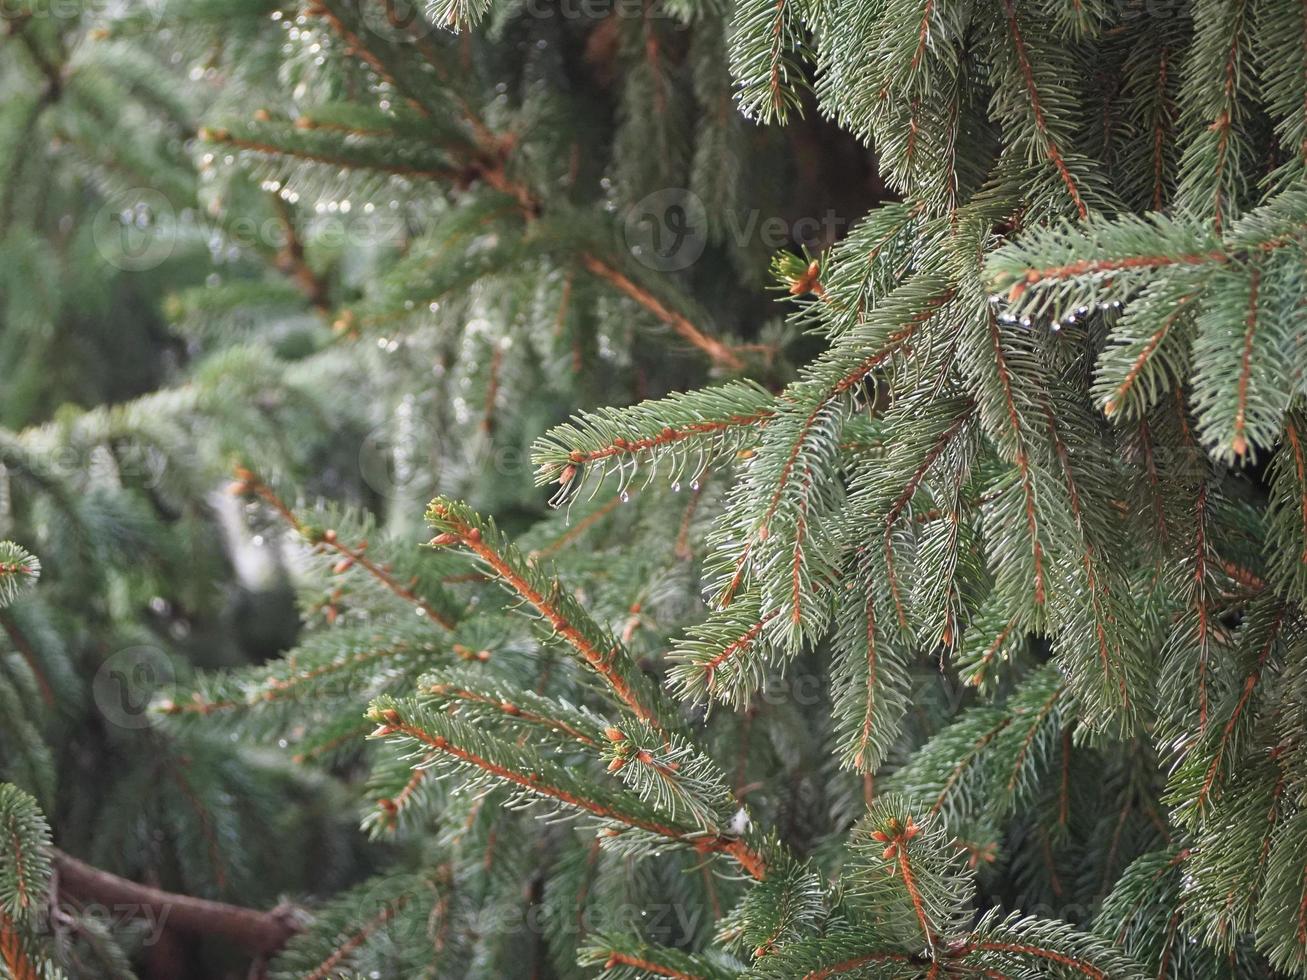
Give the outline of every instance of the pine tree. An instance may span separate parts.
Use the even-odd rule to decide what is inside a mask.
[[[1307,976],[1307,392],[1307,7],[1281,0],[1109,5],[1089,0],[618,2],[601,9],[492,0],[433,0],[418,18],[395,0],[169,0],[146,10],[59,23],[27,7],[10,21],[0,188],[6,351],[77,331],[114,296],[140,296],[151,332],[186,341],[116,389],[83,364],[43,386],[17,359],[0,446],[6,489],[0,550],[0,776],[0,960],[13,976],[127,976],[166,968],[149,916],[173,909],[216,975],[236,944],[270,977],[1232,977]],[[182,641],[193,624],[221,633],[221,587],[250,581],[227,534],[280,556],[297,591],[299,634],[278,656]],[[739,232],[742,218],[804,206],[813,163],[858,147],[876,163],[865,215],[848,229],[771,248]],[[203,667],[160,690],[142,727],[104,728],[103,672],[135,664],[132,643],[171,632],[167,664]],[[31,268],[97,296],[91,307],[23,286]],[[95,903],[133,907],[132,922],[96,919]],[[47,464],[65,450],[87,462],[66,473]]]

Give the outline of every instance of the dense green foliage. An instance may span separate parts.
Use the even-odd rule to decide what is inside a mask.
[[[142,928],[150,902],[106,922],[64,851],[136,880],[215,900],[213,935],[246,937],[256,973],[280,977],[1229,977],[1307,976],[1307,10],[1287,0],[1104,4],[1095,0],[648,0],[591,5],[513,0],[433,0],[419,17],[394,0],[163,0],[125,13],[56,17],[33,4],[10,16],[0,66],[0,352],[0,605],[0,858],[0,963],[16,977],[234,975],[240,958],[201,926]],[[249,924],[286,897],[304,911]]]

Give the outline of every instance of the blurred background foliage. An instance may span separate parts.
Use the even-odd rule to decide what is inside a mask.
[[[550,3],[458,38],[406,15],[396,27],[376,3],[340,9],[353,41],[332,28],[335,9],[268,0],[6,3],[0,33],[0,533],[42,558],[42,586],[0,614],[0,776],[30,791],[50,818],[56,845],[112,872],[174,890],[268,908],[283,895],[331,894],[387,862],[387,847],[362,847],[354,756],[326,752],[326,767],[305,767],[280,743],[198,728],[159,726],[139,710],[148,696],[193,685],[196,670],[260,664],[294,645],[303,619],[336,615],[340,591],[263,505],[224,492],[237,464],[284,489],[296,510],[328,512],[374,537],[416,545],[424,503],[437,492],[463,498],[517,530],[545,516],[547,493],[533,487],[527,449],[542,431],[579,409],[632,402],[742,371],[776,387],[813,344],[786,325],[764,278],[771,253],[823,249],[884,194],[867,151],[813,113],[784,130],[746,124],[732,105],[720,12],[686,20],[653,3],[648,16],[568,15]],[[694,263],[670,269],[640,259],[624,223],[636,203],[678,187],[692,190],[711,228]],[[146,945],[139,926],[112,928],[148,976],[238,976],[240,955],[167,931]],[[103,922],[73,914],[60,931],[64,963],[95,977],[117,970]],[[407,104],[386,75],[424,63],[430,103]],[[691,520],[679,504],[633,515],[675,545],[665,527]],[[666,596],[686,616],[687,581],[641,586]],[[726,352],[687,340],[688,322],[707,324]]]

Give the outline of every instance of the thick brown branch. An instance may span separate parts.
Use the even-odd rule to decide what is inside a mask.
[[[78,900],[129,911],[138,916],[150,915],[156,921],[187,932],[222,937],[255,954],[266,955],[277,952],[301,927],[294,910],[289,907],[278,907],[266,912],[164,891],[122,878],[91,866],[63,852],[54,850],[53,859],[59,891]]]

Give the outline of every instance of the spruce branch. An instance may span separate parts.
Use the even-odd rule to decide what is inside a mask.
[[[1194,373],[1191,401],[1201,438],[1213,456],[1230,464],[1254,456],[1258,448],[1269,449],[1278,438],[1289,401],[1284,392],[1290,387],[1284,353],[1291,342],[1285,328],[1301,315],[1301,256],[1289,252],[1215,270],[1206,280],[1205,298],[1197,314],[1192,356]]]
[[[739,974],[738,968],[731,968],[734,964],[721,963],[706,956],[688,953],[683,950],[650,944],[635,936],[606,932],[587,937],[587,945],[578,952],[578,961],[581,965],[601,968],[603,980],[639,980],[646,977],[666,978],[670,980],[726,980]]]
[[[314,701],[333,702],[350,698],[352,684],[372,687],[380,667],[411,676],[442,655],[449,655],[449,648],[432,640],[424,623],[411,623],[407,617],[396,622],[393,618],[361,626],[344,626],[311,634],[297,646],[292,656],[261,666],[233,672],[214,678],[208,678],[185,700],[161,702],[156,708],[165,715],[184,716],[244,715],[273,708],[303,711]]]
[[[50,829],[34,798],[12,784],[0,783],[0,840],[4,845],[0,862],[0,913],[7,917],[6,925],[15,930],[32,922],[44,906],[52,872]]]
[[[849,846],[854,855],[846,887],[850,900],[875,926],[876,931],[902,952],[915,952],[924,946],[931,959],[943,954],[965,919],[965,908],[972,886],[971,874],[957,867],[955,852],[948,845],[939,822],[910,807],[904,798],[892,793],[877,797],[856,829]]]
[[[1272,847],[1293,809],[1286,798],[1287,776],[1284,755],[1278,748],[1251,756],[1243,770],[1231,777],[1220,807],[1209,813],[1195,836],[1193,849],[1183,852],[1186,872],[1192,876],[1193,887],[1185,908],[1203,928],[1204,939],[1216,953],[1230,953],[1245,935],[1254,932],[1258,907],[1263,893]],[[1129,871],[1116,888],[1128,894]],[[1238,847],[1228,846],[1238,840]]]
[[[729,44],[731,72],[739,88],[738,98],[740,109],[746,117],[755,118],[764,123],[775,122],[784,123],[791,111],[802,112],[802,93],[807,87],[802,70],[795,55],[802,52],[799,4],[791,0],[749,0],[736,8]]]
[[[308,543],[318,549],[335,553],[341,556],[335,568],[340,573],[356,566],[363,570],[400,599],[415,606],[421,615],[447,630],[455,629],[455,619],[451,612],[440,609],[427,598],[413,591],[411,587],[397,580],[389,568],[366,555],[367,541],[353,544],[341,541],[333,528],[321,528],[303,521],[294,512],[273,490],[248,468],[237,467],[236,480],[230,489],[237,495],[253,495],[264,501],[276,511],[290,527]],[[452,604],[449,599],[440,603],[448,609]]]
[[[1216,722],[1224,714],[1224,723],[1205,726],[1170,779],[1168,794],[1179,820],[1191,825],[1200,823],[1208,814],[1214,801],[1246,752],[1248,736],[1252,725],[1250,708],[1259,693],[1259,687],[1273,657],[1281,652],[1284,631],[1294,628],[1287,620],[1290,614],[1285,605],[1274,599],[1263,598],[1252,605],[1243,624],[1238,642],[1247,661],[1245,677],[1233,690],[1237,693],[1231,705],[1221,705],[1214,713]]]
[[[772,659],[764,633],[767,622],[776,612],[762,614],[758,595],[746,592],[723,610],[713,612],[706,621],[689,629],[687,637],[676,642],[667,656],[672,665],[668,677],[678,698],[691,701],[716,699],[740,709],[746,706],[751,696],[764,683],[766,670]]]
[[[1078,932],[1063,922],[1013,916],[1001,919],[994,911],[985,916],[975,931],[954,953],[962,963],[976,969],[996,971],[1001,977],[1008,970],[1028,969],[1042,976],[1096,980],[1113,980],[1117,977],[1137,979],[1143,976],[1137,965],[1110,945],[1088,934]]]
[[[717,368],[737,373],[746,365],[737,351],[705,332],[688,318],[593,248],[581,248],[578,255],[580,263],[588,272],[634,301],[684,340],[707,355]],[[545,205],[541,195],[527,184],[508,176],[506,170],[507,156],[514,143],[512,139],[494,134],[464,100],[460,100],[463,116],[478,135],[481,149],[470,155],[451,147],[465,166],[462,182],[478,179],[516,200],[525,219],[531,223],[543,214]],[[322,9],[335,29],[349,41],[351,50],[363,56],[401,91],[413,92],[420,87],[396,76],[394,63],[385,62],[348,27],[345,12],[336,9],[334,0]],[[457,13],[460,24],[470,13],[461,0],[457,7],[450,7],[445,13]],[[412,99],[428,115],[435,115],[429,102]],[[457,175],[433,173],[432,178],[452,177]]]
[[[493,522],[485,521],[460,502],[437,498],[428,506],[427,521],[438,533],[431,543],[436,546],[457,545],[469,551],[506,589],[526,603],[609,687],[618,700],[641,721],[662,732],[669,727],[669,719],[651,684],[634,664],[628,652],[611,632],[597,624],[561,585],[548,566],[534,565],[498,531]]]
[[[383,699],[374,704],[368,715],[379,724],[373,737],[390,739],[402,747],[417,746],[419,754],[434,750],[438,758],[429,759],[429,764],[448,764],[469,773],[472,779],[515,786],[522,800],[539,799],[625,827],[644,832],[664,842],[690,847],[701,854],[726,854],[757,880],[765,878],[767,861],[741,837],[698,827],[648,804],[631,792],[610,790],[547,760],[526,746],[512,746],[442,714],[436,714],[417,703]]]
[[[1251,5],[1241,2],[1216,5],[1198,22],[1186,66],[1181,93],[1188,144],[1181,159],[1178,203],[1193,214],[1208,216],[1218,234],[1238,215],[1244,191],[1244,177],[1240,158],[1248,149],[1240,88],[1248,84],[1250,53]]]
[[[1292,185],[1307,175],[1307,79],[1299,69],[1303,50],[1307,43],[1307,16],[1290,4],[1272,4],[1254,7],[1251,45],[1259,76],[1260,93],[1267,104],[1268,115],[1277,120],[1276,131],[1282,151],[1283,162],[1266,181],[1268,186],[1278,190]]]
[[[1056,172],[1079,218],[1083,221],[1090,213],[1080,181],[1073,173],[1066,146],[1068,141],[1061,129],[1074,118],[1073,108],[1060,89],[1061,80],[1038,76],[1037,69],[1051,73],[1057,63],[1052,46],[1045,46],[1036,53],[1030,47],[1030,22],[1022,19],[1013,0],[1002,0],[1004,40],[996,43],[995,62],[1003,70],[996,79],[997,87],[1011,86],[1011,79],[1016,76],[1024,90],[1026,118],[1011,109],[1019,102],[1011,93],[1001,101],[996,99],[996,105],[1006,108],[1006,121],[1017,122],[1017,141],[1024,141],[1029,131],[1034,145]],[[1010,70],[1015,63],[1016,73]]]
[[[328,282],[311,268],[306,259],[304,243],[296,229],[295,217],[289,204],[279,194],[271,194],[271,199],[285,233],[285,243],[278,257],[278,264],[292,279],[302,292],[313,308],[324,315],[330,310]]]
[[[398,921],[406,915],[415,925],[436,914],[439,901],[452,890],[447,867],[437,867],[413,873],[381,876],[370,879],[338,896],[314,913],[313,919],[280,950],[273,963],[272,976],[275,980],[329,980],[357,965],[359,957],[373,944],[385,947],[394,941],[386,932],[393,927],[399,935],[410,923]],[[439,960],[440,942],[433,936],[433,940],[426,954],[427,962]]]
[[[827,918],[826,889],[819,873],[811,864],[786,855],[773,861],[766,879],[749,890],[740,904],[718,924],[718,937],[729,938],[728,946],[746,951],[757,964],[790,944],[817,933]]]
[[[523,730],[535,738],[553,736],[594,750],[606,746],[605,731],[611,727],[604,718],[586,709],[552,699],[532,691],[513,687],[464,668],[452,668],[422,677],[418,688],[433,706],[447,706],[465,720],[495,722]]]
[[[910,764],[896,771],[889,779],[889,787],[928,807],[929,815],[942,814],[954,828],[980,817],[1001,820],[1033,796],[1060,748],[1063,731],[1072,716],[1065,680],[1055,667],[1047,665],[1028,673],[1001,708],[985,706],[971,707],[919,749]]]
[[[908,658],[903,645],[892,641],[883,626],[886,611],[877,612],[877,604],[885,602],[884,590],[863,569],[840,592],[836,613],[837,625],[834,641],[836,659],[831,674],[840,765],[868,775],[876,771],[900,735],[900,724],[908,704]]]
[[[428,15],[437,23],[457,32],[475,27],[491,8],[491,0],[434,0],[428,11]]]
[[[1167,396],[1183,379],[1188,363],[1188,344],[1193,328],[1194,300],[1198,294],[1196,289],[1176,288],[1167,281],[1149,285],[1118,321],[1111,337],[1112,344],[1101,356],[1096,374],[1095,395],[1105,414],[1113,418],[1127,421],[1141,419],[1146,411]]]
[[[462,175],[458,169],[445,163],[443,155],[429,150],[425,158],[414,162],[388,160],[366,151],[371,147],[343,144],[330,133],[323,133],[321,138],[317,136],[318,128],[286,128],[280,131],[266,125],[247,133],[219,127],[203,127],[197,135],[210,144],[270,157],[283,157],[306,162],[356,170],[370,170],[391,176],[449,182],[460,179]]]
[[[762,443],[741,485],[738,515],[732,518],[743,536],[743,549],[732,539],[732,554],[720,554],[715,563],[730,580],[717,588],[717,603],[724,606],[748,574],[757,574],[764,612],[780,611],[768,624],[767,633],[780,647],[793,652],[825,630],[829,591],[838,573],[839,545],[830,518],[844,492],[834,473],[842,428],[851,408],[851,401],[868,375],[904,355],[909,344],[947,307],[954,290],[938,278],[924,273],[906,282],[868,315],[864,324],[842,337],[838,345],[803,372],[804,376],[783,392],[776,416],[764,430]]]
[[[606,731],[608,768],[645,801],[674,817],[686,816],[702,829],[720,835],[737,810],[737,804],[724,775],[716,763],[682,736],[672,735],[664,742],[650,732],[630,731],[610,726]]]
[[[685,316],[669,307],[651,291],[638,283],[616,266],[598,255],[587,252],[580,256],[581,265],[594,276],[608,283],[619,292],[631,299],[669,327],[683,340],[707,354],[715,366],[730,372],[740,372],[746,364],[736,351],[721,341],[705,333]]]
[[[714,463],[734,457],[756,443],[758,433],[774,415],[774,396],[752,382],[734,382],[689,393],[678,393],[622,409],[607,408],[574,417],[574,421],[555,427],[535,442],[532,458],[537,467],[536,484],[560,483],[557,502],[574,497],[593,475],[595,493],[612,472],[619,476],[619,491],[624,491],[642,468],[647,472],[646,484],[654,479],[660,467],[667,469],[674,485],[698,483]]]
[[[830,931],[822,937],[795,941],[754,964],[748,976],[762,980],[792,980],[797,977],[807,980],[824,980],[845,975],[857,976],[873,976],[880,980],[920,980],[926,971],[936,968],[936,964],[924,958],[886,948],[880,935],[846,929]]]
[[[1282,443],[1271,464],[1270,477],[1271,494],[1267,514],[1269,575],[1279,588],[1301,601],[1307,600],[1307,416],[1299,403],[1286,417]]]
[[[0,609],[4,608],[34,588],[41,571],[40,563],[38,559],[13,542],[0,540]]]

